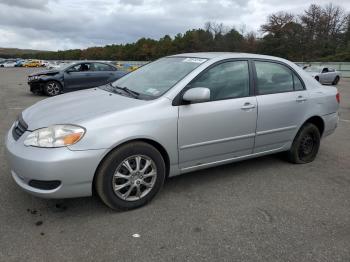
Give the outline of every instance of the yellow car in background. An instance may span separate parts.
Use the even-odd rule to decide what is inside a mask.
[[[22,66],[26,67],[42,67],[42,63],[41,62],[36,60],[31,60],[33,61],[29,61]]]
[[[135,66],[131,66],[127,68],[127,71],[130,72],[135,70],[139,68],[140,66],[133,65]]]

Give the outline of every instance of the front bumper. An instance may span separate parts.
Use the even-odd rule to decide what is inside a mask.
[[[30,91],[34,93],[37,92],[41,92],[43,91],[44,83],[44,82],[36,80],[32,81],[28,81],[28,84],[30,88]]]
[[[11,170],[12,177],[21,188],[30,193],[37,196],[47,198],[68,198],[88,196],[92,195],[92,183],[95,172],[106,151],[105,149],[97,150],[73,151],[65,147],[59,148],[40,148],[24,146],[23,142],[29,133],[27,130],[16,142],[12,135],[12,126],[6,137],[6,153]],[[53,189],[42,189],[29,185],[32,180],[47,181],[60,181],[59,186]]]

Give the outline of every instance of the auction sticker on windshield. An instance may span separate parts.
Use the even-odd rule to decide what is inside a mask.
[[[185,59],[181,62],[196,63],[202,63],[206,61],[206,59],[200,58],[187,58]]]
[[[158,95],[160,91],[156,89],[152,88],[150,88],[146,90],[146,92],[151,94],[154,95]]]

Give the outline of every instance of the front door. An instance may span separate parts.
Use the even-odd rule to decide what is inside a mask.
[[[191,82],[187,88],[202,87],[210,88],[211,100],[207,102],[184,105],[179,105],[178,133],[179,167],[184,170],[196,167],[230,159],[241,156],[251,154],[253,149],[256,125],[257,111],[257,105],[256,98],[250,95],[250,85],[248,65],[248,61],[226,61],[211,67],[205,71]]]
[[[67,91],[71,90],[75,90],[94,87],[93,71],[91,71],[91,64],[89,63],[82,63],[80,64],[75,65],[72,67],[67,69],[64,74],[64,82],[65,88]]]

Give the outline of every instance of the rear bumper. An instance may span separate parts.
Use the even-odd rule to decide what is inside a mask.
[[[11,175],[16,183],[24,190],[36,196],[47,198],[68,198],[88,196],[92,194],[92,183],[95,172],[104,155],[105,150],[97,150],[73,151],[65,147],[59,148],[40,148],[24,146],[23,141],[30,132],[26,132],[16,141],[13,139],[11,129],[6,137],[6,153],[10,168]],[[45,189],[45,183],[51,185],[55,181],[60,181],[55,186]],[[40,186],[44,184],[44,187]]]
[[[323,134],[323,137],[325,137],[333,133],[337,127],[338,125],[339,120],[339,116],[338,112],[334,112],[336,113],[333,113],[322,116],[325,126]]]

